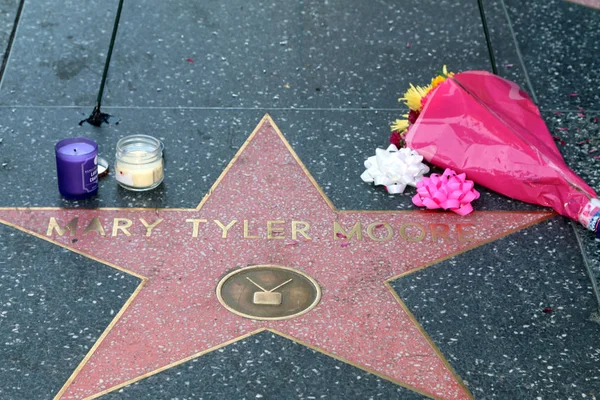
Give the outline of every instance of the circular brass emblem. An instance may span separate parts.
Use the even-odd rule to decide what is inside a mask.
[[[230,273],[221,280],[217,288],[217,295],[219,300],[229,311],[247,318],[258,320],[276,320],[293,318],[309,311],[317,305],[321,297],[321,290],[318,284],[314,279],[302,272],[295,269],[273,265],[261,265],[243,268]]]

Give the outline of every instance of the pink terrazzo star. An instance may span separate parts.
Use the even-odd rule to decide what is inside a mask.
[[[0,209],[1,222],[143,278],[140,286],[58,394],[56,398],[71,399],[94,398],[264,329],[270,330],[428,396],[444,399],[469,399],[471,395],[387,283],[391,279],[514,232],[551,216],[550,212],[475,212],[464,218],[448,212],[408,211],[389,212],[337,211],[321,191],[270,118],[266,115],[197,209]],[[322,299],[315,309],[295,318],[278,321],[257,321],[244,318],[229,311],[219,303],[215,290],[220,279],[233,270],[259,264],[274,264],[297,269],[314,278],[323,290]],[[268,239],[267,221],[276,221],[277,231]],[[293,221],[301,221],[296,226],[309,227],[301,233],[293,230]]]
[[[594,8],[600,9],[600,0],[567,0],[567,1]]]

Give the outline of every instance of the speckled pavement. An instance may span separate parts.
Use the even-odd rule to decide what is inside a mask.
[[[15,21],[17,17],[19,8],[19,1],[15,0],[2,0],[0,3],[0,71],[5,63],[4,61],[10,50],[9,45],[13,31],[13,27],[15,27]]]
[[[94,106],[117,5],[88,1],[25,1],[0,83],[0,276],[0,397],[8,399],[206,399],[210,398],[387,399],[596,399],[600,390],[600,322],[596,284],[600,275],[600,241],[577,225],[542,208],[510,200],[483,188],[472,215],[419,211],[411,203],[412,190],[394,197],[360,180],[364,160],[388,141],[389,123],[403,112],[396,99],[409,82],[425,82],[444,63],[453,71],[491,68],[476,4],[472,2],[301,1],[265,2],[125,2],[103,103],[114,123],[98,128],[80,123]],[[597,89],[600,10],[558,0],[516,1],[484,1],[499,73],[519,83],[535,100],[569,165],[598,191],[599,101]],[[53,144],[66,137],[84,136],[97,140],[101,154],[112,162],[117,138],[136,133],[151,134],[165,142],[165,181],[150,192],[130,193],[117,185],[112,174],[100,180],[99,196],[79,202],[62,199],[57,189]],[[315,301],[287,319],[263,319],[277,302],[303,298],[302,276],[315,280]],[[277,268],[275,274],[302,273],[284,281],[258,274],[233,284],[230,300],[219,282],[255,266]],[[0,2],[0,47],[7,48],[19,2]],[[240,303],[255,307],[254,317],[239,310]],[[272,299],[269,306],[255,299]]]

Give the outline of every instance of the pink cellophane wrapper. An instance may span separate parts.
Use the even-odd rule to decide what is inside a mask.
[[[407,146],[419,152],[429,162],[443,168],[451,168],[479,184],[511,198],[552,208],[562,215],[578,220],[588,228],[597,232],[600,207],[595,191],[590,187],[566,165],[536,106],[529,97],[517,84],[484,71],[468,71],[456,75],[439,85],[430,95],[419,117],[406,136]]]

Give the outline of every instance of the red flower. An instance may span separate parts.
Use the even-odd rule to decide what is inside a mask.
[[[410,111],[408,115],[408,120],[411,125],[415,123],[418,118],[420,114],[420,112],[419,111],[411,110]]]
[[[404,139],[403,134],[397,131],[393,131],[390,137],[390,143],[394,145],[398,148],[404,147]]]
[[[423,96],[421,100],[421,111],[424,108],[427,102],[430,95],[433,91],[434,90],[430,90],[427,94],[428,95]]]

